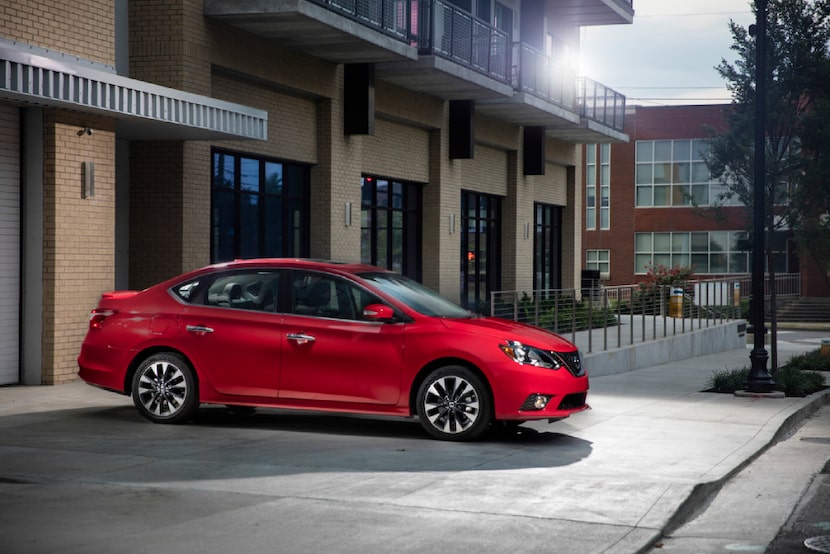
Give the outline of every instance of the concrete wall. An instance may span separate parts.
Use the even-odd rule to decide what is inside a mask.
[[[583,362],[590,376],[609,375],[672,362],[693,357],[745,347],[747,343],[744,321],[740,320],[686,332],[682,334],[635,344],[602,352],[583,353]]]

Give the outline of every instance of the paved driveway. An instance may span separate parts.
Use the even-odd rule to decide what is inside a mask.
[[[656,539],[672,516],[698,491],[722,481],[770,442],[806,406],[807,399],[762,400],[699,392],[712,370],[744,362],[747,352],[740,351],[593,379],[590,401],[594,409],[553,424],[534,423],[518,434],[491,433],[475,443],[449,443],[428,439],[416,421],[289,413],[265,409],[249,417],[232,416],[222,408],[204,408],[195,423],[183,426],[153,425],[139,417],[129,399],[76,383],[54,387],[0,388],[0,512],[4,553],[205,552],[423,552],[446,551],[509,552],[514,550],[569,553],[634,552]]]

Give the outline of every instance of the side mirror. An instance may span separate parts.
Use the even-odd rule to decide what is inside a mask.
[[[382,304],[371,304],[364,307],[362,314],[363,318],[369,321],[388,321],[393,319],[395,315],[393,308]]]

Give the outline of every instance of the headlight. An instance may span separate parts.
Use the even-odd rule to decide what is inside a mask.
[[[504,344],[499,345],[500,349],[509,357],[514,361],[518,363],[549,369],[558,369],[562,366],[558,359],[549,352],[536,348],[525,345],[517,341],[508,341]]]

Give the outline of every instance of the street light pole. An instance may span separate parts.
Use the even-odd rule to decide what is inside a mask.
[[[751,366],[746,385],[749,392],[760,393],[772,392],[775,384],[767,369],[768,353],[764,346],[765,332],[764,314],[765,308],[764,266],[765,256],[765,199],[766,95],[766,54],[767,0],[756,0],[756,22],[755,26],[756,58],[754,177],[754,236],[752,258],[752,302],[751,317],[753,329],[754,347],[750,354]]]

